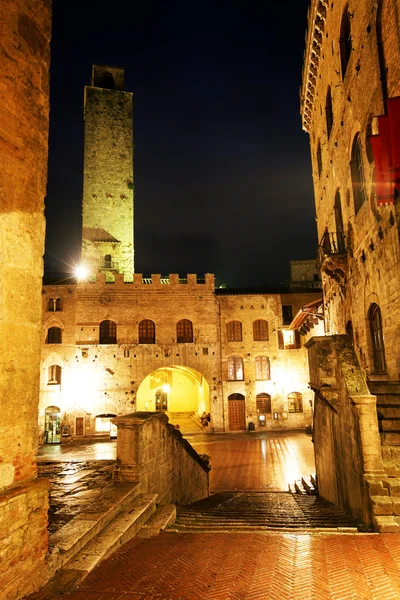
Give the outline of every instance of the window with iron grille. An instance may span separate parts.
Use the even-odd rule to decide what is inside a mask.
[[[46,343],[50,344],[61,343],[62,341],[62,332],[60,327],[53,326],[48,329],[47,338]]]
[[[176,328],[177,338],[177,343],[189,343],[193,342],[193,325],[191,321],[187,319],[183,319],[177,322]]]
[[[228,358],[228,381],[243,381],[244,377],[243,359],[238,356],[233,356]]]
[[[298,392],[293,392],[289,394],[288,395],[288,409],[289,413],[302,413],[303,411],[303,405],[302,394]]]
[[[256,341],[268,341],[269,337],[268,330],[268,324],[266,320],[257,320],[253,322],[253,340]]]
[[[370,308],[368,313],[369,319],[373,353],[374,369],[376,374],[386,372],[386,364],[384,344],[383,333],[382,319],[380,307],[377,304],[373,303]]]
[[[256,403],[257,413],[260,414],[271,414],[271,397],[269,394],[265,393],[261,393],[256,396]]]
[[[156,341],[155,327],[155,323],[151,320],[146,319],[139,322],[139,344],[154,344]]]
[[[99,344],[117,344],[117,327],[115,322],[110,320],[105,320],[100,323],[100,327]]]
[[[232,321],[228,323],[227,324],[227,341],[242,341],[242,323],[239,321]]]
[[[259,356],[255,358],[255,370],[256,380],[270,380],[270,362],[269,357],[263,356]]]

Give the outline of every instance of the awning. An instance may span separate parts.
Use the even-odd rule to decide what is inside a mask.
[[[288,329],[296,330],[300,329],[303,324],[311,317],[315,316],[318,312],[323,303],[322,297],[304,305],[298,312],[293,319]],[[323,318],[322,312],[315,318]]]

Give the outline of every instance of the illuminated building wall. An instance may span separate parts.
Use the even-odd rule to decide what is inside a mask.
[[[44,286],[43,313],[40,428],[42,441],[55,442],[62,441],[62,426],[68,425],[71,436],[91,436],[101,429],[105,415],[120,415],[139,410],[160,410],[169,414],[211,412],[213,431],[246,430],[250,421],[257,428],[301,428],[311,421],[310,393],[308,389],[306,350],[300,347],[297,333],[288,329],[291,319],[302,305],[317,297],[319,292],[284,294],[229,294],[229,290],[223,290],[223,296],[214,290],[214,277],[210,275],[198,282],[194,274],[183,281],[173,274],[162,284],[159,276],[153,275],[151,283],[136,273],[134,283],[125,283],[121,275],[114,283],[105,283],[105,275],[97,275],[96,282],[80,283],[74,286]],[[227,337],[227,323],[233,320],[241,321],[242,342],[230,342]],[[243,360],[243,375],[231,380],[228,371],[228,361],[233,355]],[[101,322],[115,323],[115,338],[100,344]],[[185,319],[191,323],[192,338],[178,342],[178,323]],[[255,341],[254,336],[265,337],[265,330],[254,334],[254,321],[267,321],[268,340]],[[268,393],[272,399],[269,405],[257,405],[257,395]],[[44,441],[47,420],[52,419],[54,427],[49,438]],[[300,394],[299,409],[293,410],[291,393]],[[49,327],[60,329],[61,338],[49,338]],[[154,329],[140,330],[143,321],[152,321]],[[257,361],[261,357],[268,360],[269,370]],[[140,339],[140,334],[150,335],[153,330],[155,339]],[[242,401],[229,399],[232,394],[242,394]],[[240,409],[240,420],[234,420],[233,412]],[[265,414],[264,424],[260,425],[258,414]]]

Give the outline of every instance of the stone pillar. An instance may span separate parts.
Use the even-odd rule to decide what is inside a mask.
[[[114,472],[114,479],[121,481],[140,482],[140,428],[144,421],[137,417],[137,413],[133,413],[127,415],[110,419],[118,428],[117,445],[117,465]]]
[[[350,396],[350,400],[356,407],[358,417],[364,466],[363,476],[384,475],[377,415],[376,402],[376,396],[370,395],[362,395],[358,396]]]

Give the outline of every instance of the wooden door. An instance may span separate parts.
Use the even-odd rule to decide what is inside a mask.
[[[229,430],[232,431],[246,430],[245,405],[245,398],[240,394],[232,394],[228,399],[229,426]]]
[[[76,417],[75,422],[75,435],[78,436],[84,436],[84,417]]]

